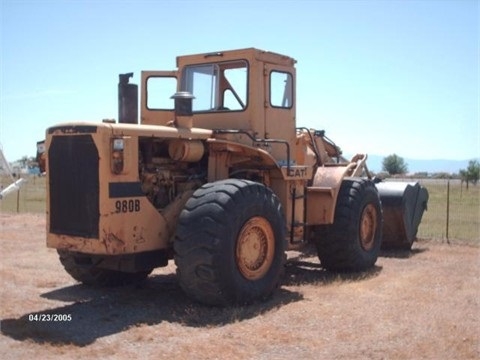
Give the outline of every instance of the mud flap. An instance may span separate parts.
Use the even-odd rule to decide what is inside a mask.
[[[420,223],[424,212],[427,208],[428,196],[428,191],[417,182],[382,182],[376,184],[381,200],[384,220],[383,229],[382,249],[390,248],[405,249],[410,249],[417,235],[418,227]]]

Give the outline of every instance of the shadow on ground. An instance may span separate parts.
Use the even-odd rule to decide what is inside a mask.
[[[428,250],[428,248],[414,248],[410,250],[396,249],[382,249],[380,252],[379,256],[381,257],[392,258],[403,259],[407,259],[411,258]]]
[[[81,285],[75,285],[54,290],[40,295],[46,299],[67,303],[63,306],[60,306],[36,313],[28,313],[18,318],[1,319],[1,333],[16,340],[30,340],[36,342],[62,345],[71,344],[78,346],[86,346],[100,338],[125,331],[132,327],[144,325],[154,325],[164,322],[176,323],[192,327],[222,326],[231,323],[246,320],[303,299],[303,294],[285,288],[307,284],[323,285],[336,281],[361,281],[378,275],[382,268],[377,266],[367,271],[358,273],[335,273],[324,270],[311,253],[304,253],[290,259],[287,263],[281,288],[276,291],[272,297],[263,302],[258,302],[247,306],[211,307],[194,302],[183,293],[174,274],[160,275],[153,275],[141,284],[111,289],[94,288]],[[48,315],[67,315],[72,319],[68,321],[39,321],[48,319]]]
[[[337,282],[341,282],[362,281],[379,275],[382,269],[382,266],[374,266],[366,271],[356,272],[335,272],[326,270],[321,267],[320,263],[301,260],[303,259],[290,259],[286,266],[286,275],[282,283],[284,286],[298,286],[312,284],[321,286]]]
[[[164,322],[178,323],[189,327],[200,327],[219,326],[252,318],[290,303],[302,300],[303,296],[299,293],[280,288],[268,300],[246,306],[216,307],[205,306],[194,302],[185,295],[176,281],[175,275],[152,275],[143,284],[112,289],[103,289],[93,288],[82,285],[75,285],[51,291],[40,295],[46,299],[65,302],[67,304],[36,313],[28,313],[18,318],[1,319],[1,333],[16,340],[30,340],[35,342],[61,345],[72,344],[78,346],[86,346],[103,337],[115,334],[136,326],[147,325],[154,325]],[[39,321],[47,320],[49,315],[66,315],[71,317],[71,321]]]

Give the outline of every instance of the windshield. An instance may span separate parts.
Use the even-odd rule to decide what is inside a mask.
[[[239,61],[218,63],[190,66],[184,68],[181,87],[181,91],[187,91],[191,93],[195,96],[192,106],[194,112],[221,111],[241,111],[245,109],[247,105],[247,96],[248,70],[247,61]]]

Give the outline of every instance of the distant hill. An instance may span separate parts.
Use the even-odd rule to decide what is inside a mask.
[[[458,173],[460,169],[466,169],[468,165],[468,162],[473,159],[461,160],[451,160],[441,159],[423,160],[404,158],[404,159],[407,164],[409,173],[425,172],[432,173],[446,172],[449,173]],[[367,165],[370,170],[374,172],[378,172],[382,171],[382,162],[385,156],[379,155],[368,155]],[[345,157],[349,158],[352,156],[348,155]]]

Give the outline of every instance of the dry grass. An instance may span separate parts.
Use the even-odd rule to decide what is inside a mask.
[[[269,301],[245,307],[216,308],[195,304],[183,294],[175,279],[173,263],[166,268],[156,270],[143,285],[109,289],[93,289],[76,284],[62,269],[54,250],[45,248],[44,217],[39,215],[16,215],[0,213],[0,249],[4,255],[0,267],[0,275],[2,279],[0,357],[4,359],[22,359],[33,357],[44,359],[123,359],[138,358],[193,359],[353,359],[478,359],[480,355],[480,281],[480,248],[469,245],[448,245],[433,241],[419,241],[412,252],[384,252],[372,270],[359,274],[334,274],[322,270],[313,251],[290,252],[283,285]],[[71,314],[71,322],[29,322],[29,315],[46,314]]]

